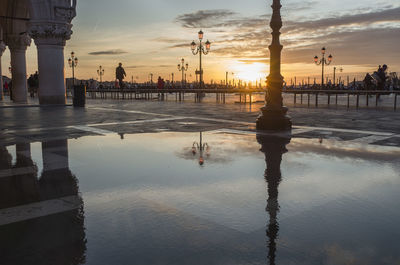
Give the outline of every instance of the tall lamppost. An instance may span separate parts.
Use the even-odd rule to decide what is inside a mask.
[[[330,55],[328,56],[328,60],[326,60],[325,56],[326,52],[326,48],[324,46],[321,50],[322,57],[320,60],[318,56],[315,56],[314,59],[316,65],[322,65],[322,76],[321,85],[323,88],[324,84],[324,69],[325,65],[330,65],[332,61],[333,57],[334,56]]]
[[[150,80],[150,84],[153,84],[153,73],[150,73],[149,76]]]
[[[73,52],[71,52],[71,56],[68,60],[69,65],[72,69],[73,86],[75,86],[75,68],[77,67],[78,63],[78,59],[79,58],[75,57],[75,53]]]
[[[261,114],[258,118],[256,124],[257,130],[271,130],[278,131],[291,130],[292,126],[292,123],[290,119],[287,115],[288,108],[284,107],[283,104],[282,92],[284,79],[281,73],[281,52],[283,47],[280,43],[280,30],[282,26],[282,21],[280,11],[282,6],[281,5],[280,0],[273,0],[272,8],[273,10],[270,26],[272,29],[272,42],[269,47],[270,53],[270,73],[267,79],[266,104],[261,109]]]
[[[202,88],[203,84],[203,75],[202,60],[202,56],[203,54],[206,55],[210,52],[211,46],[211,44],[208,39],[205,43],[205,47],[203,43],[202,43],[204,35],[204,34],[202,30],[198,31],[199,45],[196,44],[194,40],[191,44],[191,48],[193,55],[195,55],[199,54],[199,64],[200,88]]]
[[[0,39],[0,100],[2,100],[4,99],[3,84],[2,70],[1,59],[3,54],[6,49],[6,46],[2,39]],[[1,30],[1,34],[0,38],[2,38],[2,32]]]
[[[100,65],[98,70],[97,71],[98,76],[99,74],[100,79],[100,83],[102,83],[102,77],[104,76],[105,72],[105,71],[101,65]],[[133,76],[132,79],[133,81]]]
[[[343,68],[341,66],[340,68],[334,67],[333,81],[334,87],[336,84],[336,70],[340,71],[338,72],[343,72]]]
[[[189,66],[187,62],[185,66],[185,61],[183,57],[181,60],[181,64],[178,64],[178,70],[182,72],[182,76],[181,85],[183,88],[185,81],[186,83],[185,72],[186,71],[187,71]]]

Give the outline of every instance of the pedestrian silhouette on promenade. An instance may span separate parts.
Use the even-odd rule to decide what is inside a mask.
[[[157,85],[158,89],[163,89],[165,85],[165,83],[164,79],[161,78],[161,76],[159,76]]]
[[[126,73],[123,67],[122,68],[122,63],[119,63],[119,65],[116,69],[116,79],[117,79],[119,83],[119,86],[122,90],[123,86],[123,79],[125,78],[126,74]]]
[[[377,82],[378,90],[384,90],[385,88],[387,79],[388,79],[386,71],[387,71],[387,66],[385,63],[381,68],[379,65],[379,68],[377,72],[378,79]]]
[[[373,83],[372,80],[373,82],[373,77],[368,73],[367,73],[363,81],[364,85],[364,89],[367,90],[372,90]]]

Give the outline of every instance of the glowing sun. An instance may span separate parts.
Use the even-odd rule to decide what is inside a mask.
[[[236,78],[247,82],[255,82],[261,80],[259,79],[265,80],[267,73],[267,65],[260,63],[247,63],[237,62],[232,68]]]

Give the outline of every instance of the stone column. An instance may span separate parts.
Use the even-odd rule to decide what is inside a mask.
[[[30,0],[30,11],[31,19],[29,23],[29,34],[35,41],[38,51],[39,88],[38,91],[40,104],[66,104],[66,94],[64,60],[64,47],[67,40],[69,40],[72,34],[72,26],[71,21],[76,15],[76,0]]]
[[[2,67],[2,63],[1,59],[3,54],[6,49],[6,47],[5,43],[1,40],[0,41],[0,100],[2,100],[4,99],[3,84]]]
[[[70,27],[66,25],[52,24],[37,24],[31,27],[30,33],[34,39],[38,52],[38,61],[39,83],[38,95],[40,104],[66,104],[66,99],[65,72],[64,65],[64,46],[71,33]]]
[[[11,54],[12,81],[12,89],[13,101],[17,103],[27,103],[27,81],[26,58],[26,50],[28,46],[30,46],[31,41],[30,37],[26,34],[21,35],[7,35],[7,43],[9,47]]]
[[[266,104],[265,106],[261,108],[261,114],[257,120],[256,124],[257,130],[267,130],[280,131],[291,130],[292,126],[292,123],[290,119],[286,114],[288,110],[287,108],[283,106],[282,89],[284,80],[281,74],[281,52],[283,47],[280,43],[280,30],[282,26],[282,22],[280,10],[282,6],[281,5],[280,0],[273,0],[272,8],[273,10],[270,26],[272,29],[272,42],[269,47],[270,53],[270,74],[267,79]]]

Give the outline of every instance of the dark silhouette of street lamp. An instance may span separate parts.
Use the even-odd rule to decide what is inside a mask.
[[[178,64],[178,70],[182,72],[182,77],[181,86],[183,87],[186,82],[185,73],[185,71],[187,71],[189,66],[187,62],[185,66],[185,61],[183,57],[181,60],[181,64]]]
[[[69,65],[72,69],[73,87],[75,84],[75,68],[77,67],[78,63],[78,59],[79,58],[75,57],[75,53],[73,52],[71,52],[71,56],[68,60]]]
[[[331,55],[328,56],[328,61],[325,57],[326,52],[326,48],[324,46],[321,50],[322,57],[320,60],[318,56],[315,56],[314,59],[316,65],[322,65],[322,78],[321,85],[323,88],[324,84],[324,69],[325,65],[330,65],[333,59],[333,56]]]
[[[336,83],[336,70],[340,71],[338,72],[343,72],[343,68],[341,66],[340,68],[334,67],[334,71],[333,78],[334,83],[333,83],[335,87]],[[340,86],[340,83],[339,84]]]
[[[283,47],[280,43],[280,30],[282,26],[282,21],[280,12],[281,6],[280,0],[273,0],[272,8],[273,10],[270,26],[272,29],[272,42],[269,47],[270,53],[270,74],[267,79],[266,103],[264,107],[261,108],[261,114],[257,120],[256,125],[257,130],[271,130],[278,131],[291,130],[292,124],[290,118],[286,115],[288,110],[283,104],[282,92],[284,80],[281,74],[281,52]]]
[[[105,72],[105,71],[100,64],[98,71],[97,69],[97,74],[99,75],[100,79],[100,83],[102,83],[102,77],[104,76]]]
[[[196,44],[194,40],[191,44],[191,48],[193,55],[195,55],[199,54],[199,68],[200,84],[200,88],[202,88],[203,84],[203,76],[202,59],[202,55],[207,55],[210,51],[211,47],[211,44],[208,39],[205,43],[205,47],[204,45],[202,41],[203,41],[204,34],[202,30],[198,31],[199,45]]]

